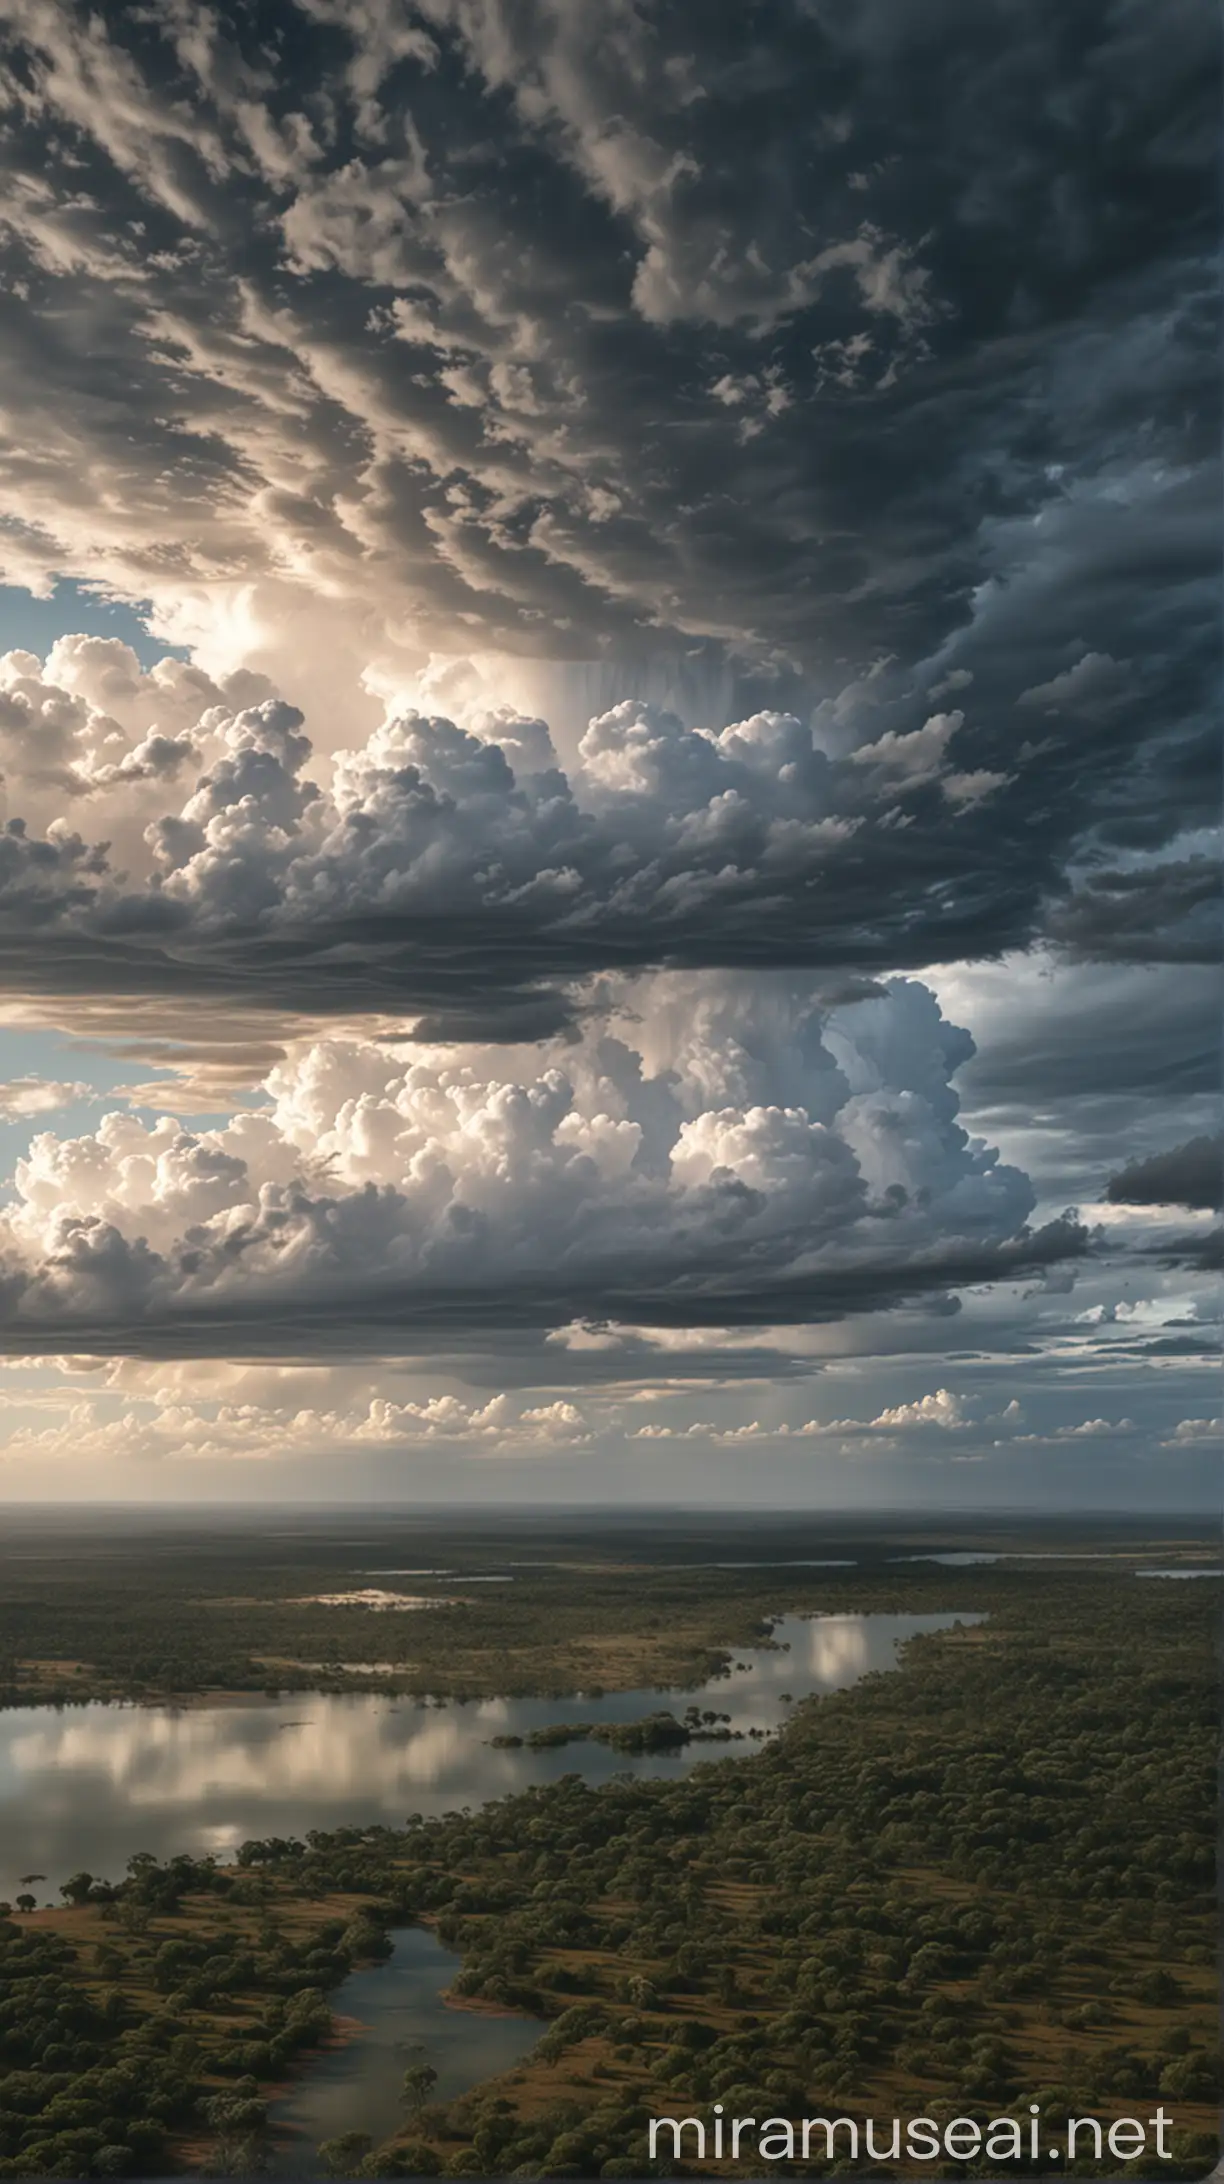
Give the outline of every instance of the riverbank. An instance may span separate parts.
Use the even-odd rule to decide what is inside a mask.
[[[440,1697],[456,1703],[532,1696],[581,1698],[585,1692],[690,1687],[707,1679],[735,1648],[757,1644],[772,1613],[907,1612],[933,1604],[987,1607],[1047,1568],[1033,1561],[977,1562],[986,1595],[968,1589],[975,1569],[906,1559],[915,1556],[1109,1556],[1112,1569],[1218,1561],[1218,1541],[1201,1526],[1119,1525],[1108,1536],[1084,1525],[878,1526],[799,1516],[784,1520],[728,1519],[603,1528],[577,1542],[558,1524],[548,1541],[490,1536],[475,1519],[461,1532],[420,1519],[378,1518],[341,1539],[310,1527],[264,1537],[237,1529],[144,1537],[93,1525],[78,1535],[33,1519],[10,1524],[0,1542],[0,1593],[6,1608],[0,1656],[0,1706],[36,1706],[88,1701],[193,1707],[264,1700],[269,1692],[350,1694],[373,1687],[395,1698]],[[398,1574],[433,1605],[427,1613],[390,1614],[368,1605],[324,1606],[324,1600],[369,1592]]]
[[[45,1897],[83,1866],[110,1879],[122,1874],[132,1853],[228,1857],[247,1839],[301,1840],[315,1828],[401,1823],[412,1810],[427,1816],[476,1805],[578,1772],[593,1784],[621,1772],[672,1780],[728,1746],[743,1756],[778,1729],[796,1702],[896,1664],[898,1646],[956,1619],[928,1608],[924,1613],[780,1618],[705,1685],[678,1690],[588,1691],[580,1699],[508,1698],[471,1702],[424,1701],[381,1692],[295,1694],[281,1699],[247,1698],[238,1705],[143,1707],[95,1705],[0,1712],[0,1895],[16,1896],[24,1873],[46,1875]],[[965,1636],[978,1619],[963,1608],[959,1627]]]
[[[870,1674],[820,1700],[801,1701],[751,1764],[718,1757],[672,1779],[622,1778],[591,1785],[569,1770],[510,1799],[401,1826],[348,1826],[250,1843],[239,1865],[139,1865],[112,1900],[8,1923],[3,1977],[32,1945],[31,1997],[60,1981],[104,2062],[71,2071],[72,2112],[78,2119],[122,2080],[141,2112],[98,2117],[149,2168],[149,2132],[186,2133],[201,2098],[250,2122],[276,2086],[306,2093],[348,1978],[384,1979],[384,1931],[430,1933],[459,1969],[434,1987],[438,2015],[460,2039],[499,2023],[524,2023],[532,2053],[394,2132],[384,2160],[496,2175],[534,2163],[594,2176],[607,2161],[643,2162],[645,2112],[702,2114],[727,2091],[760,2086],[774,2113],[817,2100],[847,2114],[995,2110],[1028,2098],[1107,2118],[1162,2101],[1173,2117],[1183,2175],[1203,2175],[1215,2134],[1216,1914],[1213,1885],[1216,1606],[1206,1585],[1135,1585],[1099,1565],[995,1586],[989,1625],[928,1635],[908,1647],[897,1674]],[[366,2039],[355,2038],[340,2057],[360,2124]],[[55,2092],[45,2121],[21,2125],[38,2148],[57,2140]],[[7,2064],[19,2095],[27,2065]]]

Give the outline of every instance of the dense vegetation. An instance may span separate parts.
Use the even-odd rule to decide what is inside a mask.
[[[595,1724],[588,1722],[565,1722],[548,1725],[520,1735],[511,1733],[496,1735],[488,1741],[494,1748],[509,1749],[525,1746],[534,1750],[565,1747],[573,1743],[590,1741],[602,1743],[626,1754],[674,1750],[694,1742],[728,1742],[752,1732],[734,1732],[725,1726],[731,1718],[712,1709],[703,1709],[691,1705],[680,1720],[669,1710],[659,1710],[634,1721]]]
[[[187,1697],[204,1693],[369,1688],[369,1677],[347,1675],[343,1662],[387,1661],[396,1670],[379,1687],[462,1698],[678,1685],[703,1680],[728,1646],[751,1644],[765,1617],[788,1608],[836,1611],[930,1606],[930,1571],[888,1560],[905,1550],[958,1545],[956,1533],[900,1532],[798,1517],[752,1523],[748,1548],[744,1519],[712,1518],[678,1527],[515,1526],[503,1516],[465,1525],[376,1514],[351,1519],[341,1540],[334,1524],[296,1520],[292,1530],[163,1526],[143,1537],[95,1522],[88,1534],[10,1519],[0,1546],[0,1704],[42,1703],[51,1699]],[[456,1604],[403,1613],[317,1605],[311,1596],[382,1585]],[[975,1546],[1073,1546],[1076,1528],[1027,1525],[971,1536]],[[852,1558],[855,1568],[803,1568],[792,1557]],[[1109,1544],[1162,1551],[1119,1525]],[[774,1567],[735,1567],[746,1552]]]
[[[267,2108],[259,2084],[284,2073],[296,2056],[330,2034],[333,2020],[324,1994],[360,1960],[379,1957],[388,1947],[383,1929],[357,1904],[337,1917],[332,1906],[291,1907],[289,1917],[270,1918],[262,1886],[205,1861],[135,1859],[117,1888],[80,1873],[63,1886],[66,1913],[0,1918],[0,2175],[114,2176],[166,2172],[174,2139],[205,2138],[218,2171],[253,2166]]]
[[[327,2020],[323,1993],[398,1920],[427,1920],[462,1956],[456,1999],[535,2012],[549,2021],[535,2052],[514,2072],[446,2110],[430,2106],[428,2074],[406,2090],[403,2139],[379,2150],[353,2133],[324,2153],[334,2173],[593,2176],[647,2173],[647,2116],[728,2114],[997,2115],[1039,2100],[1046,2116],[1173,2113],[1176,2160],[1161,2171],[1201,2177],[1214,2160],[1217,1998],[1214,1863],[1217,1605],[1214,1586],[1137,1584],[1115,1569],[940,1572],[941,1597],[990,1607],[990,1623],[913,1641],[902,1671],[796,1707],[782,1735],[747,1764],[717,1759],[675,1782],[618,1779],[594,1791],[572,1775],[470,1815],[245,1845],[237,1869],[140,1863],[115,1891],[78,1878],[71,1908],[2,1928],[1,2173],[110,2174],[166,2167],[165,2144],[215,2169],[259,2166],[263,2093]]]

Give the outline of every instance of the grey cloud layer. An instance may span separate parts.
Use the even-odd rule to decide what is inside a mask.
[[[1224,1135],[1199,1137],[1144,1160],[1133,1162],[1110,1179],[1106,1196],[1111,1202],[1121,1204],[1172,1204],[1194,1209],[1219,1211],[1224,1204]]]
[[[1034,756],[1025,750],[1009,773],[972,764],[981,753],[963,708],[919,711],[920,727],[898,728],[880,690],[830,717],[761,710],[722,729],[689,729],[672,713],[629,699],[592,719],[563,769],[545,723],[502,708],[462,728],[442,717],[394,715],[357,747],[334,749],[315,770],[304,715],[246,672],[215,683],[198,669],[165,660],[148,675],[117,640],[61,639],[45,663],[19,652],[0,660],[0,736],[8,816],[0,836],[0,980],[31,992],[177,993],[188,976],[197,995],[290,1010],[400,1009],[424,1018],[424,1035],[532,1037],[554,1033],[577,1004],[560,989],[606,969],[787,964],[871,973],[1023,945],[1049,905],[1067,898],[1055,851],[1068,844],[1052,813],[1040,831],[1032,826]],[[1164,928],[1166,952],[1211,959],[1215,936],[1197,894]],[[1149,924],[1148,953],[1163,937]]]
[[[366,7],[167,7],[154,17],[5,0],[15,55],[9,224],[30,283],[13,333],[51,377],[67,368],[69,331],[44,306],[69,300],[92,331],[91,373],[60,433],[80,432],[98,467],[81,478],[28,458],[18,479],[53,533],[57,489],[69,524],[122,459],[131,537],[115,509],[95,541],[155,587],[166,576],[160,540],[216,577],[236,553],[245,570],[387,582],[415,616],[470,614],[531,648],[533,623],[580,657],[583,636],[655,626],[797,647],[842,643],[848,614],[874,639],[966,600],[981,571],[978,525],[1035,512],[1057,461],[1091,473],[1128,452],[1137,409],[1152,412],[1144,456],[1200,453],[1210,297],[1213,20],[1189,0],[1159,25],[1137,8],[1018,6],[846,9],[773,0],[744,21],[692,1],[665,10],[628,0],[374,0]],[[148,450],[121,454],[123,410],[139,412]],[[26,369],[27,402],[51,395]]]
[[[676,941],[676,960],[747,961],[793,942],[797,960],[909,964],[1017,945],[1043,927],[1091,957],[1198,961],[1214,947],[1215,865],[1183,837],[1215,809],[1218,641],[1213,151],[1217,25],[1198,0],[1156,13],[1128,5],[834,6],[827,0],[771,0],[751,13],[632,0],[388,0],[92,12],[54,0],[2,0],[12,45],[3,388],[16,431],[5,461],[9,573],[75,572],[152,599],[187,628],[234,614],[301,632],[303,688],[282,686],[320,740],[318,684],[332,636],[379,665],[471,648],[579,659],[693,653],[737,663],[741,715],[813,710],[831,758],[876,744],[881,763],[830,808],[871,821],[819,868],[798,833],[756,877],[712,886],[720,826],[731,872],[762,845],[734,801],[744,779],[677,753],[665,787],[704,823],[689,899],[655,842],[636,843],[619,900],[595,878],[598,929],[561,943],[551,909],[437,895],[452,937],[434,965],[415,927],[367,923],[367,895],[328,870],[306,909],[353,919],[344,939],[420,963],[418,1002],[445,1009],[498,953],[471,1016],[487,1023],[495,985],[645,959],[643,906]],[[306,974],[325,1000],[333,972],[272,890],[247,901],[252,936],[275,908],[276,938],[246,956],[251,979],[291,1006]],[[47,954],[47,982],[157,981],[155,926],[134,921]],[[54,850],[6,844],[7,883],[24,906],[56,887],[79,906],[92,896],[89,851],[66,838]],[[578,855],[561,808],[521,823],[517,885],[547,890],[548,855]],[[942,785],[920,767],[932,712],[965,714]],[[179,768],[171,737],[123,760],[135,781]],[[795,826],[828,807],[803,759]],[[203,949],[194,974],[224,991],[233,965]],[[399,975],[368,974],[372,1006]]]
[[[266,1107],[210,1132],[112,1117],[87,1139],[40,1139],[5,1218],[4,1341],[10,1348],[261,1349],[473,1341],[518,1324],[535,1343],[576,1317],[674,1329],[803,1322],[900,1303],[951,1315],[958,1291],[1089,1255],[1074,1218],[1031,1236],[1029,1180],[960,1130],[951,1081],[971,1047],[891,973],[1004,955],[1066,964],[1094,1013],[1032,1009],[968,1069],[988,1112],[1077,1104],[1095,1178],[1177,1133],[1112,1105],[1138,1083],[1204,1100],[1215,1080],[1199,1009],[1218,950],[1217,24],[1202,0],[977,0],[755,0],[222,0],[222,4],[3,0],[0,153],[0,577],[41,586],[65,574],[150,604],[160,633],[198,653],[142,676],[124,647],[75,638],[0,669],[0,994],[129,1006],[145,1025],[184,998],[276,1051]],[[304,1019],[411,1024],[421,1059],[352,1039],[303,1041]],[[763,967],[803,968],[777,1023],[755,1012]],[[566,674],[593,702],[552,708],[530,690]]]

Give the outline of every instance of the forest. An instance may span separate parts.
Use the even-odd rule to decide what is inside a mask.
[[[457,2007],[517,2010],[541,2018],[541,2039],[522,2065],[456,2103],[435,2105],[429,2070],[406,2073],[403,2131],[379,2146],[355,2132],[322,2148],[320,2165],[335,2175],[641,2176],[675,2166],[647,2158],[650,2115],[798,2114],[992,2116],[1040,2102],[1047,2119],[1146,2113],[1161,2100],[1174,2119],[1169,2176],[1204,2177],[1216,2160],[1218,1999],[1215,1852],[1218,1606],[1213,1585],[1148,1583],[1087,1563],[938,1573],[944,1596],[973,1594],[989,1621],[911,1640],[900,1670],[795,1706],[782,1733],[748,1760],[713,1757],[676,1782],[618,1778],[594,1790],[573,1774],[473,1812],[244,1844],[235,1862],[135,1860],[117,1883],[74,1876],[61,1910],[0,1906],[0,2176],[259,2172],[269,2158],[268,2097],[332,2024],[329,1998],[351,1964],[376,1961],[397,1924],[427,1922],[461,1959],[451,1991]],[[1109,2157],[1075,2162],[1073,2173],[1109,2172]],[[972,2175],[972,2162],[925,2172]]]
[[[131,1525],[7,1523],[0,1545],[0,1705],[101,1699],[171,1701],[223,1695],[366,1688],[350,1664],[378,1655],[388,1690],[465,1699],[686,1685],[708,1678],[732,1648],[758,1642],[767,1619],[784,1611],[861,1612],[990,1603],[977,1595],[995,1573],[945,1571],[933,1600],[931,1566],[896,1558],[960,1545],[957,1531],[811,1518],[719,1518],[592,1527],[590,1521],[426,1518],[367,1511],[337,1538],[335,1524],[295,1519],[291,1530],[178,1521],[142,1537]],[[1101,1542],[1100,1526],[1030,1522],[964,1530],[970,1551],[1032,1552]],[[1149,1556],[1217,1551],[1201,1525],[1173,1527],[1164,1539],[1120,1521],[1109,1527],[1109,1549]],[[373,1585],[439,1604],[405,1613],[320,1604],[320,1595],[355,1594]]]

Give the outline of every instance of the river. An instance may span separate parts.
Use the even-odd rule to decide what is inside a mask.
[[[460,1704],[365,1693],[186,1707],[101,1704],[0,1710],[0,1894],[15,1895],[24,1882],[48,1902],[65,1876],[80,1869],[117,1879],[134,1853],[214,1852],[224,1860],[247,1838],[404,1819],[478,1804],[572,1772],[594,1783],[616,1774],[674,1778],[705,1761],[752,1755],[803,1697],[847,1688],[872,1672],[895,1668],[900,1646],[913,1636],[983,1620],[978,1614],[878,1614],[777,1618],[770,1645],[737,1649],[728,1673],[697,1687]],[[429,2063],[438,2073],[437,2098],[452,2098],[520,2061],[541,2034],[535,2021],[451,2009],[441,2000],[458,1962],[426,1929],[398,1933],[390,1960],[353,1974],[329,1999],[339,2016],[360,2022],[359,2036],[314,2058],[272,2112],[278,2172],[308,2171],[318,2142],[356,2128],[385,2139],[400,2121],[399,2086],[409,2062]],[[671,1752],[630,1755],[590,1741],[537,1750],[493,1744],[562,1722],[625,1723],[665,1709],[681,1716],[691,1704],[729,1718],[730,1742],[697,1741]]]
[[[739,1649],[729,1675],[692,1689],[643,1689],[590,1696],[438,1702],[373,1692],[339,1696],[297,1693],[282,1699],[178,1707],[95,1703],[0,1710],[0,1896],[13,1896],[27,1874],[40,1901],[53,1900],[60,1881],[82,1868],[106,1879],[120,1879],[133,1852],[229,1856],[245,1839],[365,1823],[399,1824],[413,1811],[431,1814],[473,1806],[573,1771],[596,1783],[618,1772],[673,1778],[704,1760],[751,1753],[788,1711],[787,1699],[848,1687],[869,1672],[894,1667],[899,1645],[914,1634],[949,1627],[952,1614],[873,1614],[781,1619],[774,1626],[775,1646]],[[629,1755],[600,1744],[580,1742],[549,1750],[494,1747],[493,1737],[520,1736],[562,1721],[627,1722],[666,1708],[681,1715],[690,1703],[728,1715],[740,1742],[691,1744],[669,1754]]]
[[[537,2020],[513,2015],[493,2015],[446,2007],[441,1998],[460,1961],[426,1928],[407,1928],[395,1934],[393,1955],[376,1967],[354,1972],[329,1999],[338,2016],[361,2023],[360,2035],[312,2059],[286,2096],[270,2106],[269,2121],[277,2173],[318,2173],[313,2157],[319,2144],[354,2128],[367,2132],[377,2145],[406,2122],[401,2092],[404,2071],[411,2065],[429,2063],[439,2074],[431,2098],[444,2102],[509,2069],[528,2054],[544,2029]]]

